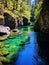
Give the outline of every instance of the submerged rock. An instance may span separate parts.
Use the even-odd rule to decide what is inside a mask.
[[[18,29],[14,29],[11,31],[18,33],[20,31]]]

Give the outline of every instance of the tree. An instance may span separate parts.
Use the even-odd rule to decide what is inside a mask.
[[[2,3],[4,7],[3,8],[4,10],[3,11],[7,13],[13,17],[16,18],[17,18],[18,16],[19,20],[21,20],[23,16],[27,18],[29,20],[30,20],[31,12],[31,7],[32,9],[30,2],[29,2],[26,0],[2,0],[1,3]]]

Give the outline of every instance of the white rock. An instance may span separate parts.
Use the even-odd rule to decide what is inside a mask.
[[[0,25],[0,31],[1,33],[5,33],[10,34],[10,30],[9,32],[10,29],[2,25]]]

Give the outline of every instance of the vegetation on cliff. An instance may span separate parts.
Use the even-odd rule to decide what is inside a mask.
[[[27,0],[2,0],[2,1],[0,1],[0,10],[3,11],[4,14],[5,12],[11,15],[11,16],[16,18],[18,17],[21,20],[21,19],[23,16],[26,17],[30,21],[30,16],[31,16],[31,9],[32,7],[31,7],[31,3],[30,2],[27,2]],[[1,8],[2,5],[2,8]],[[1,18],[1,15],[0,18]],[[2,9],[2,8],[4,8]],[[0,12],[1,13],[1,12]]]
[[[39,17],[42,7],[42,5],[43,1],[41,0],[36,4],[36,5],[34,9],[34,14],[35,22],[37,22],[37,20]]]
[[[49,4],[48,0],[44,1],[46,0],[39,0],[39,1],[36,6],[35,9],[34,13],[35,15],[34,14],[35,22],[35,30],[37,31],[41,31],[45,33],[48,33],[49,31],[49,7],[47,6],[49,6],[48,2]]]

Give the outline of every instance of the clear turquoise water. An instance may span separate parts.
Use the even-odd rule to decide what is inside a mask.
[[[21,49],[21,51],[19,53],[18,59],[16,59],[15,65],[45,65],[45,60],[44,59],[40,57],[38,53],[39,49],[37,41],[37,37],[36,39],[37,35],[37,32],[30,31],[32,32],[29,33],[30,39],[28,42],[27,41],[23,49]],[[23,32],[25,29],[25,31],[29,31],[28,30],[25,26],[25,28],[23,28]]]

